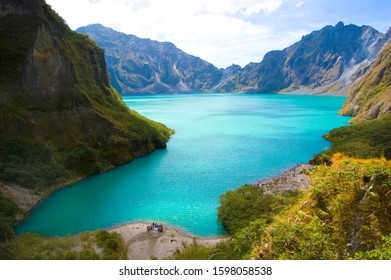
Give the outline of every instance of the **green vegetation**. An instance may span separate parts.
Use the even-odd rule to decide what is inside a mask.
[[[53,259],[60,260],[85,260],[108,259],[106,260],[126,259],[127,253],[127,247],[124,241],[120,235],[116,233],[109,233],[104,231],[84,233],[75,236],[63,237],[43,237],[36,234],[26,233],[6,242],[0,243],[0,259],[39,260],[49,260]]]
[[[20,140],[8,141],[0,139],[0,180],[4,180],[6,182],[11,182],[29,188],[37,189],[59,183],[59,178],[64,177],[66,170],[60,165],[53,160],[50,150],[44,145],[39,143],[29,144]]]
[[[15,7],[32,10],[26,15],[10,14],[0,17],[0,81],[2,86],[0,96],[0,181],[33,189],[41,194],[46,194],[59,186],[78,178],[101,172],[146,154],[157,148],[164,148],[173,131],[161,124],[150,120],[129,109],[124,103],[118,93],[110,86],[104,56],[104,51],[85,35],[75,33],[65,24],[63,19],[43,1],[37,1],[25,7]]]
[[[244,259],[345,259],[351,258],[358,259],[390,259],[391,246],[391,161],[384,159],[357,159],[348,157],[341,154],[335,154],[331,159],[332,165],[321,165],[314,168],[310,175],[313,184],[309,189],[301,193],[290,193],[271,195],[266,195],[260,190],[253,186],[244,186],[234,191],[229,191],[221,197],[221,203],[219,213],[222,223],[228,227],[231,234],[230,239],[220,243],[214,247],[203,247],[197,244],[190,245],[174,255],[179,259],[229,259],[233,260]]]
[[[391,260],[391,235],[390,235],[386,237],[383,237],[383,244],[380,248],[368,251],[363,252],[359,252],[355,254],[353,259],[360,260]]]
[[[258,219],[265,219],[266,222],[270,222],[270,217],[272,217],[293,203],[298,198],[299,194],[298,192],[288,192],[281,194],[270,195],[264,193],[264,191],[259,188],[252,185],[245,185],[233,191],[232,190],[228,191],[220,197],[220,205],[218,209],[218,215],[221,222],[227,229],[232,234],[236,233],[245,227],[250,223]]]
[[[276,217],[274,221],[262,235],[260,244],[253,251],[253,257],[264,259],[345,259],[359,252],[364,252],[382,248],[384,240],[382,236],[391,235],[391,216],[389,212],[391,188],[391,162],[383,159],[372,159],[364,160],[350,158],[337,153],[332,159],[332,166],[318,166],[311,174],[312,186],[304,197],[287,212]]]
[[[250,185],[245,185],[234,191],[229,191],[222,195],[220,199],[220,205],[218,209],[219,219],[232,235],[231,239],[219,244],[216,248],[214,258],[221,259],[248,259],[254,245],[258,242],[260,237],[267,225],[273,221],[273,217],[287,209],[299,199],[301,193],[289,191],[281,194],[273,194],[275,195],[265,194],[260,188]]]
[[[158,148],[165,148],[168,140],[173,131],[161,124],[148,119],[129,109],[124,103],[118,93],[110,86],[103,50],[85,35],[75,33],[65,24],[63,19],[42,0],[17,2],[10,1],[9,5],[15,5],[15,13],[11,12],[0,18],[0,182],[11,186],[16,185],[33,190],[36,194],[44,197],[58,187],[79,178],[104,171],[149,153]],[[30,234],[15,237],[11,227],[15,224],[15,216],[22,213],[14,202],[0,192],[0,258],[9,259],[126,259],[126,247],[121,237],[115,234],[102,232],[63,238],[46,238]],[[94,248],[101,248],[101,252]]]
[[[209,247],[200,245],[194,240],[190,245],[186,244],[182,244],[184,245],[184,249],[175,251],[171,258],[171,259],[180,260],[205,260],[214,259],[215,253],[215,248],[213,247]]]
[[[16,222],[15,217],[20,211],[16,205],[13,201],[6,197],[0,192],[0,242],[5,241],[9,239],[14,237],[14,233],[12,228],[15,223]]]
[[[116,232],[112,233],[110,233],[106,231],[98,231],[96,235],[96,237],[97,245],[103,249],[103,258],[106,259],[112,260],[119,259],[126,259],[127,255],[127,248],[125,243],[121,236],[117,233]]]
[[[253,247],[259,243],[260,238],[268,224],[267,219],[257,219],[252,221],[246,226],[233,234],[229,240],[221,242],[216,246],[212,259],[237,260],[246,259],[250,259]],[[268,217],[271,221],[272,216]]]
[[[330,162],[331,156],[335,153],[340,152],[352,157],[363,158],[375,158],[384,157],[387,159],[391,159],[391,114],[390,114],[378,119],[367,121],[350,126],[333,129],[324,137],[333,142],[333,146],[326,151],[316,155],[312,160],[312,163],[319,164]]]
[[[0,181],[21,185],[42,194],[49,192],[58,185],[74,179],[103,171],[164,146],[173,131],[160,124],[147,119],[127,108],[117,92],[110,86],[103,51],[87,36],[74,33],[64,24],[64,20],[42,1],[37,1],[28,6],[31,15],[10,15],[0,17]],[[333,130],[325,137],[334,143],[332,148],[314,157],[313,163],[320,165],[311,172],[312,187],[303,193],[289,193],[269,195],[252,186],[243,186],[222,196],[218,211],[220,220],[232,235],[230,239],[213,247],[204,247],[194,243],[175,253],[176,259],[377,259],[391,259],[391,161],[391,117],[389,113],[390,65],[389,44],[368,73],[353,88],[344,112],[352,114],[358,105],[359,113],[355,121],[378,118],[352,126]],[[127,246],[119,234],[103,231],[80,234],[76,236],[47,238],[32,234],[25,234],[15,237],[12,229],[16,215],[22,213],[14,202],[0,193],[0,259],[126,259]],[[317,67],[301,63],[306,59],[298,55],[299,59],[288,61],[293,72],[308,73],[299,77],[299,84],[310,84]],[[304,44],[319,44],[331,29],[327,28],[304,38],[295,50],[299,55]],[[169,69],[167,60],[164,80],[169,84],[178,83],[176,72]],[[267,79],[258,83],[258,90],[276,88],[276,79]],[[268,53],[268,59],[284,61],[282,52]],[[209,87],[200,80],[193,87],[204,88]],[[218,70],[205,63],[201,70],[211,67],[211,74]],[[320,41],[309,39],[316,36],[321,36]],[[278,70],[270,74],[282,77]],[[348,49],[349,55],[354,55],[352,49]],[[328,61],[331,66],[336,61]]]
[[[348,97],[343,107],[340,112],[342,114],[355,116],[351,122],[356,123],[372,119],[379,118],[390,113],[391,111],[391,100],[390,96],[391,90],[391,43],[388,43],[379,55],[370,68],[359,81],[350,88],[348,93]]]
[[[251,255],[252,249],[259,241],[264,230],[273,220],[274,216],[286,210],[298,200],[301,194],[298,192],[289,191],[284,193],[271,195],[265,193],[257,187],[250,185],[244,185],[236,190],[232,190],[227,192],[220,197],[220,205],[218,209],[219,220],[228,230],[231,234],[230,239],[220,243],[214,247],[205,247],[195,243],[185,247],[183,250],[177,251],[174,255],[174,259],[225,259],[230,260],[249,259]]]

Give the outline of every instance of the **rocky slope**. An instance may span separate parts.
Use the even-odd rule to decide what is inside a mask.
[[[144,93],[208,91],[212,89],[220,80],[223,72],[211,64],[197,57],[192,56],[176,48],[174,44],[167,42],[159,42],[147,39],[142,39],[132,35],[127,35],[113,30],[98,24],[95,24],[77,29],[78,32],[87,34],[96,41],[98,45],[104,48],[109,72],[112,85],[122,94],[143,92]]]
[[[387,44],[367,73],[353,86],[349,90],[347,99],[340,113],[347,115],[355,116],[352,120],[352,122],[358,122],[366,120],[378,118],[390,113],[391,111],[391,43]]]
[[[217,92],[253,92],[268,93],[285,92],[345,94],[346,88],[364,74],[384,46],[391,39],[391,32],[383,34],[368,26],[345,25],[341,22],[334,27],[330,25],[303,37],[300,41],[281,51],[272,51],[266,54],[263,60],[259,63],[250,63],[243,68],[237,65],[233,65],[225,69],[218,69],[211,64],[183,52],[170,43],[162,43],[146,39],[141,39],[135,36],[123,34],[97,24],[79,28],[78,32],[85,33],[92,37],[98,44],[105,49],[107,62],[112,84],[123,94],[139,92],[149,93],[166,92],[212,91]]]
[[[334,27],[328,26],[303,37],[300,41],[281,51],[272,51],[266,54],[263,60],[259,63],[250,63],[241,70],[221,81],[216,89],[220,91],[248,91],[266,93],[299,91],[300,92],[323,93],[334,93],[343,92],[353,82],[366,71],[370,64],[377,56],[384,45],[391,37],[391,32],[383,34],[368,26],[345,25],[341,22]]]
[[[391,217],[389,211],[390,198],[391,162],[384,159],[371,159],[365,160],[350,158],[340,154],[334,154],[331,166],[317,166],[310,174],[312,182],[311,187],[295,205],[275,219],[264,231],[258,244],[253,248],[252,257],[262,259],[344,259],[357,257],[357,254],[383,248],[384,237],[391,235]]]
[[[147,154],[156,148],[164,148],[171,131],[161,124],[151,121],[128,109],[122,101],[118,94],[110,85],[103,50],[95,45],[88,37],[71,31],[61,18],[42,0],[16,0],[12,1],[0,0],[0,182],[15,184],[41,191],[48,187],[63,184],[76,178],[103,171],[114,166],[130,161],[135,157]]]

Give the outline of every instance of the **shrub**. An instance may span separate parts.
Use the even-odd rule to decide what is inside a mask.
[[[376,249],[371,250],[362,252],[359,252],[354,255],[353,259],[360,260],[391,260],[391,235],[382,238],[383,242],[382,246]]]
[[[124,241],[121,236],[117,233],[113,232],[114,233],[110,233],[106,231],[98,231],[96,234],[96,239],[97,245],[103,249],[103,259],[111,260],[120,259],[126,259],[127,257],[127,247]]]
[[[20,211],[16,205],[13,201],[6,197],[0,192],[0,242],[7,240],[15,236],[12,228],[15,222],[15,217]]]
[[[24,186],[29,188],[36,189],[49,186],[54,184],[60,180],[60,177],[66,174],[65,170],[53,160],[51,152],[45,145],[38,143],[28,143],[18,140],[12,141],[0,140],[0,180]]]
[[[214,247],[209,247],[200,245],[194,240],[190,245],[186,244],[184,244],[184,248],[181,250],[178,249],[173,255],[172,258],[176,260],[206,260],[211,259],[214,255]]]
[[[271,221],[274,215],[286,208],[297,200],[299,193],[290,191],[282,194],[274,194],[276,195],[265,194],[263,190],[255,186],[249,185],[245,185],[233,191],[232,190],[228,191],[220,197],[220,205],[218,209],[218,213],[219,219],[228,230],[231,233],[235,233],[246,227],[251,222],[262,218],[269,222]]]
[[[274,222],[268,226],[268,230],[262,235],[260,244],[256,246],[253,256],[263,259],[345,259],[359,252],[371,252],[377,248],[381,248],[383,243],[382,236],[388,236],[391,232],[391,216],[389,211],[391,188],[391,162],[384,159],[371,159],[367,160],[350,158],[341,154],[337,154],[332,157],[333,166],[319,166],[311,172],[312,185],[303,198],[287,212],[276,217]],[[364,253],[356,256],[368,256]],[[376,256],[376,251],[372,254]]]
[[[358,158],[377,158],[384,157],[387,159],[391,159],[391,114],[390,114],[378,119],[367,121],[350,126],[333,129],[325,136],[326,139],[332,141],[333,143],[332,147],[328,150],[315,156],[312,161],[314,164],[325,163],[332,154],[339,152],[346,154],[346,155]]]

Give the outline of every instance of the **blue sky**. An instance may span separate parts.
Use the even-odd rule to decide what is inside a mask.
[[[391,0],[385,0],[66,0],[46,0],[66,21],[72,29],[94,23],[99,23],[125,33],[161,41],[170,41],[185,52],[202,58],[214,64],[218,67],[226,67],[234,63],[243,66],[250,62],[260,62],[267,51],[286,48],[297,41],[304,35],[328,25],[336,25],[340,20],[346,24],[369,25],[382,32],[386,32],[391,25]]]

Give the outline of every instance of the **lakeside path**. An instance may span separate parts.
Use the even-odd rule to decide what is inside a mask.
[[[128,254],[127,258],[130,260],[147,260],[152,258],[163,259],[171,257],[176,250],[180,250],[194,242],[200,245],[207,246],[213,246],[222,241],[229,239],[229,236],[205,237],[201,237],[192,235],[177,227],[167,225],[163,223],[164,230],[162,233],[155,231],[147,231],[147,226],[151,224],[146,222],[135,222],[108,229],[109,232],[116,232],[120,234],[125,241],[128,247]]]

